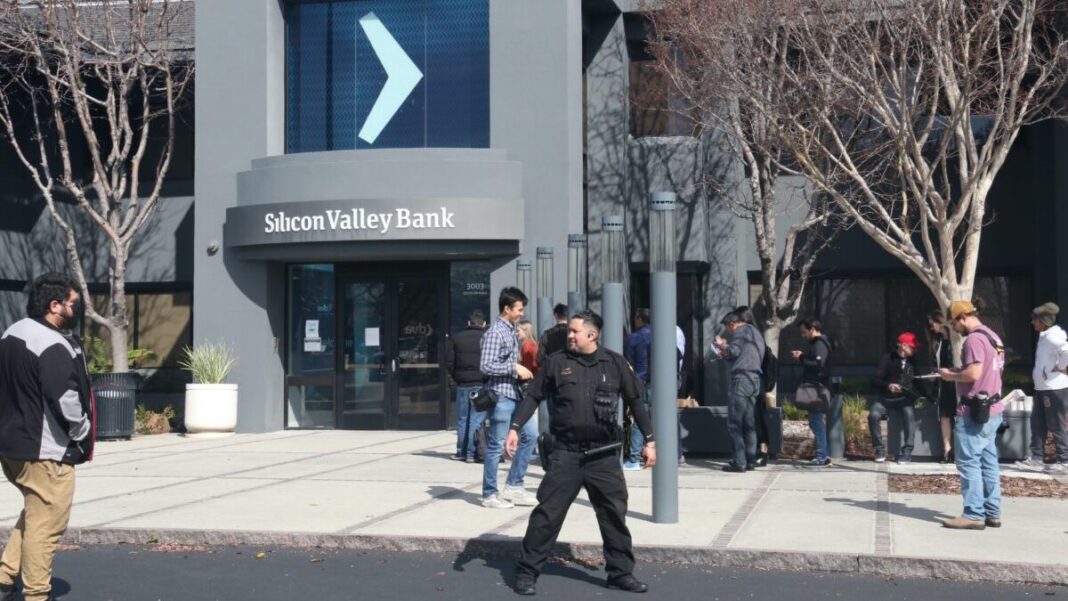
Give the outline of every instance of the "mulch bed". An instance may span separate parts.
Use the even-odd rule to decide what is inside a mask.
[[[889,491],[897,493],[942,494],[955,495],[960,494],[960,480],[958,475],[920,475],[890,474],[889,479]],[[1016,497],[1034,497],[1068,499],[1068,484],[1055,480],[1001,476],[1002,495]]]

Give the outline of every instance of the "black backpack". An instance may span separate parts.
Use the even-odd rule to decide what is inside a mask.
[[[779,370],[779,363],[777,358],[769,346],[765,345],[765,349],[761,364],[762,377],[764,392],[770,392],[776,388]]]

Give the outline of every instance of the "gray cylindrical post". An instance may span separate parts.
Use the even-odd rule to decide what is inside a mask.
[[[843,416],[844,400],[840,392],[841,376],[832,376],[831,398],[827,421],[828,443],[828,456],[833,459],[842,459],[845,455],[845,442]]]
[[[650,204],[649,234],[651,289],[652,346],[650,356],[652,418],[657,451],[657,462],[653,469],[653,519],[655,523],[678,523],[678,435],[676,339],[676,251],[675,224],[676,194],[668,192],[653,193]]]
[[[536,253],[536,266],[538,295],[537,300],[537,314],[536,329],[539,334],[553,326],[553,249],[549,247],[538,247]],[[547,403],[540,403],[538,413],[538,426],[541,433],[548,432],[549,424],[549,409]]]
[[[517,274],[516,279],[516,286],[521,290],[529,297],[534,296],[534,274],[532,261],[528,260],[517,260],[516,263]]]
[[[601,339],[605,348],[619,353],[623,353],[623,334],[625,326],[623,281],[624,277],[624,219],[620,216],[605,216],[602,220],[602,315],[604,323]]]
[[[583,234],[573,234],[568,236],[568,295],[567,300],[569,310],[572,314],[585,308],[586,304],[587,245],[587,237]]]

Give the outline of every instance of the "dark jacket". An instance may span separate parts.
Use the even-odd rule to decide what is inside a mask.
[[[474,327],[469,327],[450,338],[450,342],[447,346],[446,359],[446,367],[456,384],[462,386],[480,385],[484,380],[480,369],[480,343],[485,329]]]
[[[897,350],[893,350],[882,357],[877,367],[873,381],[874,385],[883,399],[892,401],[913,399],[922,392],[915,390],[915,382],[916,369],[914,357],[904,358],[900,356]],[[892,384],[898,384],[904,390],[899,394],[891,393],[888,388]]]
[[[83,463],[91,457],[95,433],[93,429],[93,406],[84,354],[77,340],[65,335],[45,321],[27,318],[17,322],[7,329],[0,340],[0,457],[15,460],[50,460],[73,465]]]
[[[941,367],[953,368],[953,358],[951,341],[947,338],[937,337],[932,337],[929,354],[930,363],[928,367],[929,372],[937,372]],[[956,389],[954,383],[937,379],[928,382],[928,392],[940,402],[952,406],[956,404]]]
[[[511,429],[518,430],[536,412],[540,402],[550,396],[553,400],[550,409],[550,431],[557,441],[564,443],[602,443],[614,442],[612,429],[597,421],[595,411],[595,399],[599,393],[622,398],[631,411],[637,425],[647,441],[652,440],[652,425],[641,399],[644,390],[622,355],[599,347],[595,352],[589,355],[580,355],[569,350],[551,355],[530,384],[512,419]]]
[[[567,346],[568,327],[568,323],[559,323],[544,331],[539,338],[539,346],[538,365],[544,365],[548,356],[556,352],[566,350]]]
[[[821,335],[810,342],[800,358],[802,369],[801,381],[805,383],[821,384],[829,388],[831,383],[831,357],[833,345],[825,336]]]

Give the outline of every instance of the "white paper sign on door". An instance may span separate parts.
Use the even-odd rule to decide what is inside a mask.
[[[315,339],[319,338],[319,320],[306,320],[305,327],[305,338],[310,338]]]
[[[380,346],[380,328],[365,328],[365,346],[370,347],[376,347]]]

